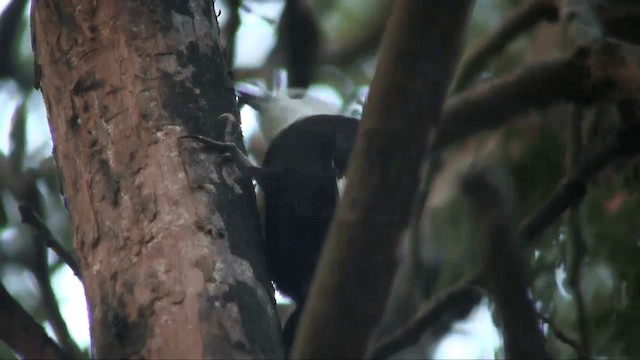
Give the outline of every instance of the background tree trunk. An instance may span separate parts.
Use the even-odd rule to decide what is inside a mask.
[[[239,123],[221,115],[228,112],[239,118],[233,89],[219,43],[216,17],[211,1],[33,1],[32,31],[36,65],[36,86],[42,87],[66,204],[71,214],[73,236],[90,308],[93,355],[98,358],[282,357],[272,291],[259,247],[262,237],[251,184],[233,165],[219,161],[215,154],[207,154],[187,140],[177,140],[183,134],[198,134],[242,144]]]
[[[301,320],[292,353],[294,358],[362,358],[375,328],[381,319],[397,263],[395,251],[401,234],[409,219],[411,206],[419,181],[420,164],[425,157],[430,133],[438,121],[448,85],[464,43],[466,25],[474,1],[429,3],[419,0],[395,1],[383,38],[379,57],[347,174],[348,179],[341,202],[330,226]]]

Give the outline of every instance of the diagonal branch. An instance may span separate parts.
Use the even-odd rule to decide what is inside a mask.
[[[68,359],[72,357],[49,337],[44,330],[19,303],[15,300],[0,282],[0,340],[7,344],[11,349],[24,358],[37,359]]]
[[[617,136],[611,143],[592,154],[585,157],[560,184],[556,190],[545,202],[541,207],[521,223],[518,232],[522,241],[531,245],[539,234],[549,226],[565,211],[569,208],[578,205],[585,196],[587,182],[616,159],[640,153],[640,141],[636,141],[640,136],[640,123],[632,122],[624,125],[618,132]]]
[[[503,51],[504,48],[518,36],[530,30],[542,21],[554,22],[558,20],[559,16],[559,10],[555,0],[534,0],[526,2],[521,6],[504,21],[502,25],[477,44],[462,61],[458,74],[452,87],[452,93],[458,93],[466,87],[485,69],[488,62],[493,58]]]
[[[34,275],[37,281],[41,296],[41,301],[54,332],[63,349],[74,355],[74,358],[82,358],[81,352],[77,345],[69,333],[68,328],[61,314],[51,283],[47,253],[47,247],[55,247],[59,251],[65,255],[67,261],[71,261],[78,275],[79,273],[77,265],[73,259],[53,237],[51,233],[44,223],[40,220],[31,207],[24,205],[20,205],[19,209],[23,222],[28,223],[36,229],[35,259],[32,269]]]
[[[558,340],[570,347],[576,352],[578,358],[583,359],[589,359],[588,355],[583,352],[582,348],[578,342],[567,335],[549,318],[537,312],[537,317],[544,323],[548,325],[549,329]]]
[[[32,207],[23,204],[19,206],[19,211],[21,216],[22,222],[28,224],[37,231],[46,246],[52,250],[60,259],[70,267],[76,277],[82,281],[82,276],[77,262],[72,254],[68,252],[54,236],[43,221],[35,212]]]
[[[438,338],[451,328],[453,322],[466,318],[469,314],[479,303],[484,293],[477,285],[480,277],[474,276],[473,278],[463,281],[425,303],[412,320],[394,334],[381,341],[371,352],[367,358],[380,359],[388,358],[402,350],[407,348],[418,342],[429,331],[432,338]]]
[[[446,102],[433,146],[434,151],[441,150],[455,142],[463,140],[482,131],[498,128],[519,115],[532,110],[542,109],[566,101],[578,104],[588,105],[612,96],[621,98],[640,95],[640,71],[633,59],[637,54],[637,49],[612,41],[603,41],[579,48],[570,56],[544,61],[527,66],[514,74],[486,82],[451,98]]]

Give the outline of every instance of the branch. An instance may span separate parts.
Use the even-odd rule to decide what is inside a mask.
[[[289,86],[293,88],[307,88],[313,80],[318,62],[320,49],[321,32],[311,9],[307,1],[301,0],[287,0],[284,8],[278,30],[278,42],[270,57],[282,55],[285,65],[289,72]]]
[[[372,359],[382,359],[387,358],[415,344],[428,332],[431,338],[438,339],[449,330],[454,322],[467,317],[472,310],[477,306],[484,294],[480,288],[476,287],[477,276],[470,280],[464,281],[460,284],[424,303],[421,309],[408,324],[376,345],[368,357]]]
[[[640,141],[636,141],[640,136],[640,123],[632,122],[622,126],[614,140],[604,147],[582,160],[560,184],[556,191],[550,196],[540,208],[522,222],[518,231],[520,239],[526,243],[532,244],[537,236],[557,219],[568,208],[579,204],[585,196],[588,181],[616,159],[640,153]]]
[[[36,240],[34,261],[32,270],[36,278],[41,295],[41,301],[54,332],[63,349],[72,354],[76,358],[83,358],[82,353],[68,331],[68,328],[62,316],[50,281],[49,266],[47,256],[47,247],[55,248],[67,257],[66,261],[72,261],[70,267],[78,274],[80,274],[78,267],[74,260],[53,237],[50,231],[42,221],[35,213],[31,207],[24,205],[20,205],[19,208],[23,223],[27,223],[33,226],[36,230]]]
[[[240,14],[241,0],[231,0],[228,4],[230,11],[229,19],[225,25],[223,30],[221,33],[226,35],[226,44],[224,51],[226,59],[229,69],[233,69],[235,62],[235,56],[237,41],[237,33],[241,23]],[[229,71],[232,76],[234,71]]]
[[[580,357],[586,359],[591,359],[591,345],[589,327],[584,298],[581,289],[583,264],[585,259],[587,250],[582,221],[582,212],[579,204],[570,209],[568,223],[571,240],[567,244],[569,248],[568,255],[568,281],[574,296],[578,320],[578,325],[582,352],[585,356]],[[573,169],[583,155],[583,131],[584,111],[580,107],[574,106],[572,117],[569,122],[569,153],[570,165]]]
[[[537,322],[534,307],[529,295],[526,276],[525,262],[521,253],[521,248],[516,240],[513,215],[514,204],[512,191],[508,191],[509,187],[498,183],[500,173],[492,169],[470,171],[463,180],[462,191],[469,200],[476,219],[483,228],[482,236],[487,250],[484,273],[487,290],[495,303],[496,311],[500,318],[504,340],[505,357],[509,359],[545,359],[549,357],[545,349],[545,338]]]
[[[410,209],[418,184],[418,172],[426,153],[428,136],[439,118],[450,79],[458,59],[468,18],[473,1],[439,2],[435,5],[422,0],[399,0],[394,2],[394,8],[383,39],[380,56],[364,112],[347,176],[349,180],[331,226],[316,271],[293,348],[293,358],[363,358],[370,337],[382,315],[396,266],[395,252],[398,240],[409,219]]]
[[[604,32],[610,36],[632,44],[640,45],[640,32],[638,32],[637,24],[640,22],[640,3],[632,1],[624,2],[617,1],[607,3],[606,10],[598,13],[600,21],[604,29]]]
[[[17,49],[15,45],[19,38],[17,35],[20,33],[25,7],[29,2],[25,0],[13,0],[6,3],[6,8],[0,14],[0,48],[4,50],[0,54],[0,79],[7,77],[15,79],[21,87],[23,89],[27,90],[31,84],[25,77],[20,74],[19,68],[15,61]]]
[[[25,223],[33,227],[41,236],[37,238],[44,240],[44,245],[49,248],[65,263],[70,267],[76,277],[82,281],[82,276],[77,262],[72,254],[67,251],[57,239],[53,235],[46,225],[34,211],[32,207],[22,204],[19,208],[22,223]]]
[[[636,49],[611,41],[605,41],[578,48],[573,55],[553,60],[546,60],[526,67],[512,75],[503,77],[484,83],[451,98],[445,105],[433,147],[434,151],[442,150],[447,146],[483,131],[497,128],[519,115],[532,110],[541,109],[566,101],[583,105],[592,104],[607,97],[630,97],[640,95],[640,73],[633,59]]]
[[[380,44],[387,22],[388,15],[391,10],[392,2],[385,1],[377,2],[374,6],[379,7],[374,18],[370,20],[365,24],[359,24],[358,29],[353,29],[348,38],[332,43],[326,43],[320,58],[321,64],[326,64],[340,66],[347,66],[353,64],[358,58],[372,54],[377,50]]]
[[[548,325],[549,329],[554,335],[557,339],[570,347],[574,349],[578,358],[583,359],[589,359],[588,355],[583,352],[582,348],[578,342],[567,335],[559,328],[555,324],[551,319],[537,312],[537,317],[544,323]]]
[[[42,200],[41,195],[36,185],[36,181],[40,178],[36,171],[17,171],[12,170],[12,164],[10,159],[0,152],[0,175],[0,188],[5,188],[10,191],[13,196],[20,202],[28,204],[34,208],[36,212],[40,213],[42,208]]]
[[[586,246],[580,216],[580,206],[577,206],[570,210],[569,219],[569,227],[571,234],[571,244],[573,251],[569,267],[569,285],[572,290],[575,303],[578,321],[578,329],[580,337],[580,349],[577,353],[581,359],[591,359],[591,338],[589,328],[589,321],[585,302],[583,294],[581,290],[583,266],[586,254]]]
[[[67,359],[72,358],[71,355],[61,348],[46,334],[44,330],[18,302],[11,296],[1,282],[0,285],[0,339],[23,358],[36,359]]]
[[[504,21],[502,25],[477,44],[462,61],[458,75],[452,87],[452,93],[458,93],[470,83],[486,68],[486,64],[493,58],[503,51],[506,46],[518,36],[528,31],[542,21],[555,22],[559,19],[559,10],[555,0],[535,0],[525,2]]]

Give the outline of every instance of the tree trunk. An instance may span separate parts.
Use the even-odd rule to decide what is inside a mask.
[[[98,358],[196,358],[281,357],[279,325],[260,247],[262,237],[251,182],[232,164],[215,154],[207,153],[190,141],[177,139],[184,134],[198,134],[243,145],[238,122],[223,113],[239,118],[233,89],[219,43],[216,17],[211,1],[142,1],[34,0],[32,10],[32,30],[36,60],[36,86],[41,86],[46,106],[66,203],[71,215],[75,249],[78,256],[90,310],[93,355]]]
[[[292,358],[363,358],[371,336],[382,315],[396,267],[396,250],[399,239],[409,220],[411,206],[418,186],[421,162],[425,159],[429,135],[439,119],[446,91],[463,46],[467,23],[474,1],[448,1],[400,0],[395,2],[383,38],[378,61],[347,173],[348,180],[341,201],[328,232],[300,323],[292,354]]]

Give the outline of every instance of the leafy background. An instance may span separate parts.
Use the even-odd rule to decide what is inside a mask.
[[[33,64],[29,28],[29,2],[24,0],[0,1],[0,164],[0,276],[5,287],[54,338],[62,342],[66,336],[88,355],[89,339],[86,306],[82,286],[65,264],[41,244],[30,227],[21,223],[17,205],[25,203],[33,207],[64,247],[72,248],[69,220],[51,153],[52,144],[41,94],[33,89]],[[233,32],[234,7],[240,5],[238,13],[241,21],[233,45],[234,73],[240,88],[259,95],[253,106],[242,106],[242,117],[245,140],[252,156],[259,162],[270,136],[301,114],[312,112],[341,112],[358,116],[375,67],[376,42],[368,40],[380,35],[390,4],[385,0],[308,1],[324,39],[316,76],[302,99],[290,99],[286,71],[279,71],[278,57],[270,54],[278,42],[278,21],[285,3],[277,0],[219,1],[214,4],[221,12],[219,20],[226,35]],[[635,340],[640,330],[640,200],[638,196],[638,159],[615,163],[592,183],[576,219],[588,248],[582,272],[580,287],[585,306],[592,351],[598,357],[640,357],[640,342]],[[428,206],[431,238],[435,241],[444,271],[440,287],[453,282],[469,271],[463,265],[473,263],[471,218],[456,188],[456,176],[473,162],[500,161],[514,178],[520,217],[531,213],[553,192],[568,167],[566,123],[570,113],[568,106],[560,105],[546,110],[522,115],[523,120],[496,131],[486,132],[450,149],[446,156],[446,163],[433,187]],[[539,311],[550,319],[554,327],[570,338],[579,338],[579,319],[569,267],[573,252],[572,230],[564,217],[542,235],[544,239],[528,254],[532,265],[532,295]],[[486,301],[466,321],[456,325],[435,354],[437,358],[483,358],[501,356],[500,340],[491,318],[491,304]],[[483,78],[497,77],[510,72],[533,60],[563,52],[561,42],[550,25],[542,25],[511,43],[482,73]],[[472,48],[522,2],[515,0],[477,0],[466,48]],[[574,350],[559,339],[549,325],[544,325],[551,352],[562,359],[576,357]],[[12,351],[0,343],[0,358],[16,358]],[[593,117],[610,115],[607,105],[593,110]],[[593,122],[586,121],[587,132],[603,133],[607,129],[587,127]],[[607,1],[609,7],[625,1]]]

